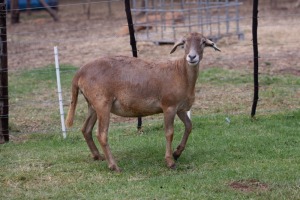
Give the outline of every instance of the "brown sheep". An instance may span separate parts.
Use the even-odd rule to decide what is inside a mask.
[[[94,159],[107,160],[110,169],[116,171],[120,171],[110,149],[108,142],[108,132],[110,117],[110,113],[125,117],[141,117],[159,113],[163,113],[164,117],[166,144],[166,150],[165,157],[166,163],[169,168],[175,168],[175,164],[174,159],[177,160],[185,148],[189,135],[192,129],[192,123],[186,113],[191,107],[195,99],[195,86],[199,71],[199,64],[203,55],[203,51],[205,47],[211,47],[219,51],[218,47],[211,41],[198,32],[189,34],[174,45],[170,53],[174,52],[178,46],[184,45],[184,56],[178,60],[155,63],[132,57],[120,56],[103,57],[88,63],[79,69],[73,79],[72,84],[72,96],[71,103],[66,121],[67,127],[72,127],[79,90],[83,94],[88,104],[88,115],[83,126],[82,131],[86,141],[92,153]],[[172,144],[174,129],[173,125],[176,113],[185,126],[185,131],[181,142],[173,154],[172,152]],[[98,118],[97,138],[106,157],[101,156],[92,138],[92,130]]]

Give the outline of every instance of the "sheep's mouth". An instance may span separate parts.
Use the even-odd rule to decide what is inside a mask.
[[[199,61],[197,60],[193,60],[195,61],[189,61],[187,62],[191,65],[195,65],[199,63]]]

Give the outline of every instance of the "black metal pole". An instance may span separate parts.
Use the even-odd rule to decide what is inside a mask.
[[[253,44],[254,62],[254,75],[253,73],[254,81],[254,93],[253,102],[252,106],[251,117],[254,117],[256,113],[256,109],[259,97],[259,90],[258,73],[259,75],[258,69],[259,65],[258,60],[259,59],[258,52],[258,43],[257,36],[258,18],[258,0],[253,0],[253,11],[252,28]]]
[[[8,128],[9,121],[8,114],[9,114],[8,93],[8,77],[7,56],[7,40],[6,19],[6,7],[5,0],[0,0],[0,80],[0,133],[0,144],[9,141],[9,126]]]
[[[137,50],[135,37],[134,32],[134,27],[132,19],[130,4],[130,0],[125,0],[125,8],[127,19],[129,31],[130,37],[130,44],[132,48],[132,51],[133,57],[137,57]],[[140,130],[142,126],[142,118],[140,117],[138,117],[138,123],[137,127],[139,131]]]
[[[130,44],[132,48],[132,51],[133,57],[137,57],[137,50],[135,37],[134,32],[134,27],[132,19],[130,4],[130,0],[125,0],[125,8],[127,19],[129,31],[130,37]]]

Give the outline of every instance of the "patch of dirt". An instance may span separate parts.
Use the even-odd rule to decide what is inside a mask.
[[[85,4],[77,4],[87,2],[78,0],[74,1],[66,0],[61,0],[58,14],[60,19],[60,22],[54,22],[50,16],[44,11],[35,11],[28,15],[24,12],[21,12],[21,24],[11,25],[8,19],[8,42],[9,66],[10,70],[18,69],[43,67],[54,63],[53,46],[58,46],[60,55],[60,63],[66,63],[79,66],[99,56],[120,54],[131,56],[131,47],[129,43],[129,36],[120,37],[120,29],[127,26],[123,1],[111,3],[111,13],[109,13],[107,3],[94,3],[92,7],[90,19],[87,18]],[[300,8],[290,8],[288,12],[276,9],[272,9],[263,1],[260,6],[260,14],[258,30],[259,42],[260,63],[267,63],[269,67],[261,67],[261,71],[268,70],[272,72],[292,67],[296,69],[300,69],[299,53],[298,49],[299,45],[298,34],[300,30],[299,20],[300,18],[299,12]],[[202,63],[201,67],[206,68],[212,66],[220,66],[232,69],[247,69],[251,70],[253,65],[251,25],[252,15],[252,5],[245,1],[241,8],[240,14],[243,18],[240,22],[240,27],[245,35],[245,41],[239,41],[236,36],[225,37],[217,42],[222,51],[220,54],[213,51],[206,51]],[[138,42],[139,57],[151,60],[177,59],[181,52],[177,52],[172,55],[169,54],[171,46],[158,46],[148,42]],[[290,73],[286,69],[284,73]],[[10,13],[7,18],[10,19]]]
[[[246,180],[234,181],[229,184],[229,186],[235,190],[241,191],[244,192],[264,191],[268,190],[268,188],[269,188],[267,184],[263,183],[256,179],[248,179],[250,180]]]

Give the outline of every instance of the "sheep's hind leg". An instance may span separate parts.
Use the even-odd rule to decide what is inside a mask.
[[[97,137],[100,144],[107,160],[109,169],[110,169],[117,172],[121,172],[121,169],[118,167],[116,162],[111,152],[108,142],[108,132],[110,116],[110,108],[112,107],[107,105],[109,104],[104,104],[104,106],[98,106],[98,108],[96,108],[97,112],[98,120],[99,120],[98,125]]]
[[[90,106],[92,105],[88,105],[88,114],[86,119],[82,128],[82,132],[89,148],[92,154],[94,160],[102,160],[106,159],[102,156],[100,154],[93,140],[92,134],[93,128],[97,120],[97,116],[95,110]]]
[[[187,141],[192,129],[192,125],[191,121],[188,116],[186,112],[182,111],[180,112],[177,113],[177,114],[181,121],[183,122],[185,127],[185,131],[180,144],[178,146],[176,150],[173,154],[174,159],[176,160],[178,159],[185,148]]]

